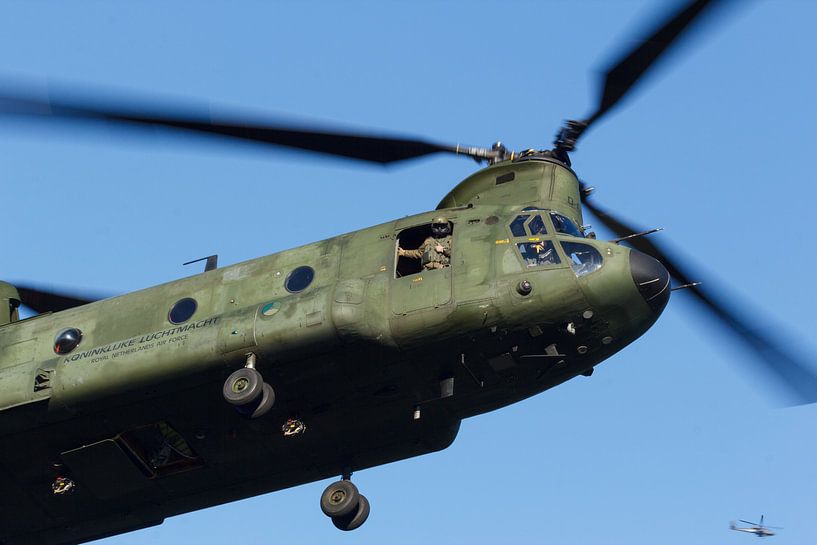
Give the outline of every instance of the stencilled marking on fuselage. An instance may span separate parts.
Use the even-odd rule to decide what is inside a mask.
[[[117,358],[130,354],[151,349],[171,343],[187,340],[189,333],[199,329],[216,325],[221,317],[218,316],[213,317],[132,338],[122,341],[117,341],[104,346],[91,349],[65,357],[63,362],[67,364],[84,360],[90,358],[90,363],[98,363]]]

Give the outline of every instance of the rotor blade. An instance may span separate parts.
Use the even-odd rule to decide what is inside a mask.
[[[740,522],[754,526],[759,526],[759,524],[755,522],[752,522],[743,520],[739,520],[739,522]]]
[[[603,86],[595,112],[584,121],[569,121],[556,137],[555,148],[571,152],[582,133],[591,125],[616,105],[656,63],[665,53],[690,27],[693,22],[700,19],[702,14],[711,6],[725,0],[693,0],[673,14],[669,19],[665,20],[649,35],[638,40],[638,45],[609,66],[604,75]]]
[[[78,122],[107,122],[129,126],[158,127],[219,136],[235,140],[280,146],[384,164],[420,157],[439,152],[468,153],[457,146],[447,146],[416,139],[327,130],[275,124],[257,123],[235,119],[216,121],[208,114],[192,113],[185,115],[162,113],[163,108],[151,108],[135,103],[100,107],[105,101],[88,98],[69,101],[39,99],[24,95],[2,94],[0,98],[0,114]]]
[[[640,44],[617,62],[606,72],[603,90],[597,111],[589,118],[588,123],[595,121],[614,106],[638,81],[682,34],[707,8],[719,0],[694,0],[681,9],[662,25],[650,36],[642,40]]]
[[[726,299],[707,289],[705,284],[688,288],[696,300],[749,350],[760,367],[777,378],[780,382],[793,396],[797,404],[812,403],[817,401],[817,376],[810,367],[793,355],[784,351],[774,339],[764,333],[767,328],[749,322],[739,317],[741,313],[736,306],[726,303]],[[633,247],[659,260],[679,284],[684,285],[690,284],[701,279],[696,275],[692,274],[683,269],[680,263],[689,261],[679,259],[662,249],[648,237],[640,237],[626,241]],[[589,211],[607,227],[619,236],[625,236],[640,231],[584,199],[584,203]]]
[[[39,313],[50,312],[56,312],[83,305],[90,303],[99,299],[73,294],[61,293],[28,286],[15,285],[20,296],[22,304]]]

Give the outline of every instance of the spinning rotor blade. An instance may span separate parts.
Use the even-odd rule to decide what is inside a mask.
[[[719,0],[695,0],[679,11],[669,20],[660,27],[650,36],[644,39],[641,44],[621,59],[606,72],[603,91],[596,111],[587,121],[588,125],[598,119],[613,107],[638,81],[655,63],[689,26],[709,6]]]
[[[52,291],[35,288],[16,285],[17,290],[20,296],[22,304],[39,313],[50,312],[55,312],[72,308],[90,303],[99,299],[85,297],[74,294],[57,293]]]
[[[638,46],[609,67],[604,76],[603,89],[595,112],[584,121],[568,121],[566,126],[560,131],[554,144],[556,149],[562,151],[572,151],[577,141],[586,129],[616,105],[644,75],[678,39],[709,6],[724,0],[694,0],[675,13],[649,36],[642,38]]]
[[[796,404],[812,403],[817,401],[817,375],[805,364],[792,355],[784,351],[774,339],[764,334],[765,329],[762,325],[751,324],[740,317],[741,313],[737,308],[726,303],[724,299],[699,285],[688,287],[697,301],[747,348],[761,368],[776,377],[796,399]],[[693,284],[698,277],[684,270],[680,264],[685,261],[670,255],[647,237],[638,237],[626,241],[634,248],[653,257],[661,262],[680,285]],[[583,201],[588,210],[603,224],[618,236],[626,236],[640,231],[596,206],[585,198]]]
[[[0,95],[0,114],[19,116],[48,118],[58,120],[78,122],[108,122],[128,126],[159,127],[220,136],[236,140],[287,147],[383,164],[416,158],[440,152],[459,153],[469,155],[475,150],[437,144],[421,140],[314,129],[285,125],[257,123],[238,120],[215,121],[207,114],[182,115],[162,113],[158,110],[135,103],[105,107],[96,106],[103,102],[90,99],[70,101],[44,100],[18,95]]]

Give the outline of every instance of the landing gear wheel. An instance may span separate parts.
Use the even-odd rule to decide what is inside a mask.
[[[275,402],[275,394],[273,389],[269,384],[265,382],[262,388],[262,395],[259,404],[249,417],[253,419],[259,418],[267,413],[273,406]]]
[[[263,383],[262,388],[262,395],[249,404],[235,407],[236,412],[245,418],[256,419],[264,416],[273,407],[275,400],[275,394],[273,388],[267,383]]]
[[[358,489],[351,481],[345,480],[340,480],[329,485],[324,491],[320,500],[320,505],[324,514],[332,518],[341,518],[355,513],[358,507],[360,495]]]
[[[259,372],[251,368],[243,368],[236,371],[229,376],[225,382],[223,388],[223,396],[227,402],[233,405],[240,406],[248,405],[257,399],[262,395],[263,385],[263,380]]]
[[[370,505],[366,497],[361,494],[359,497],[357,510],[351,514],[347,515],[344,517],[333,517],[332,520],[333,524],[339,529],[345,531],[351,531],[356,529],[363,525],[367,519],[370,513]]]

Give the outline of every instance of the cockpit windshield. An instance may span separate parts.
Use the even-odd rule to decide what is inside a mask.
[[[524,226],[525,221],[529,218],[529,215],[518,215],[513,221],[510,226],[512,234],[516,237],[521,236],[525,236],[526,232]]]
[[[557,265],[561,262],[552,241],[533,240],[525,243],[518,243],[517,246],[528,268],[529,267],[536,267],[546,265]]]
[[[531,235],[535,236],[540,235],[547,235],[547,230],[544,221],[541,216],[537,214],[533,218],[529,223],[528,226]]]
[[[556,212],[551,212],[550,215],[555,228],[558,233],[584,238],[584,234],[576,225],[572,220]]]

